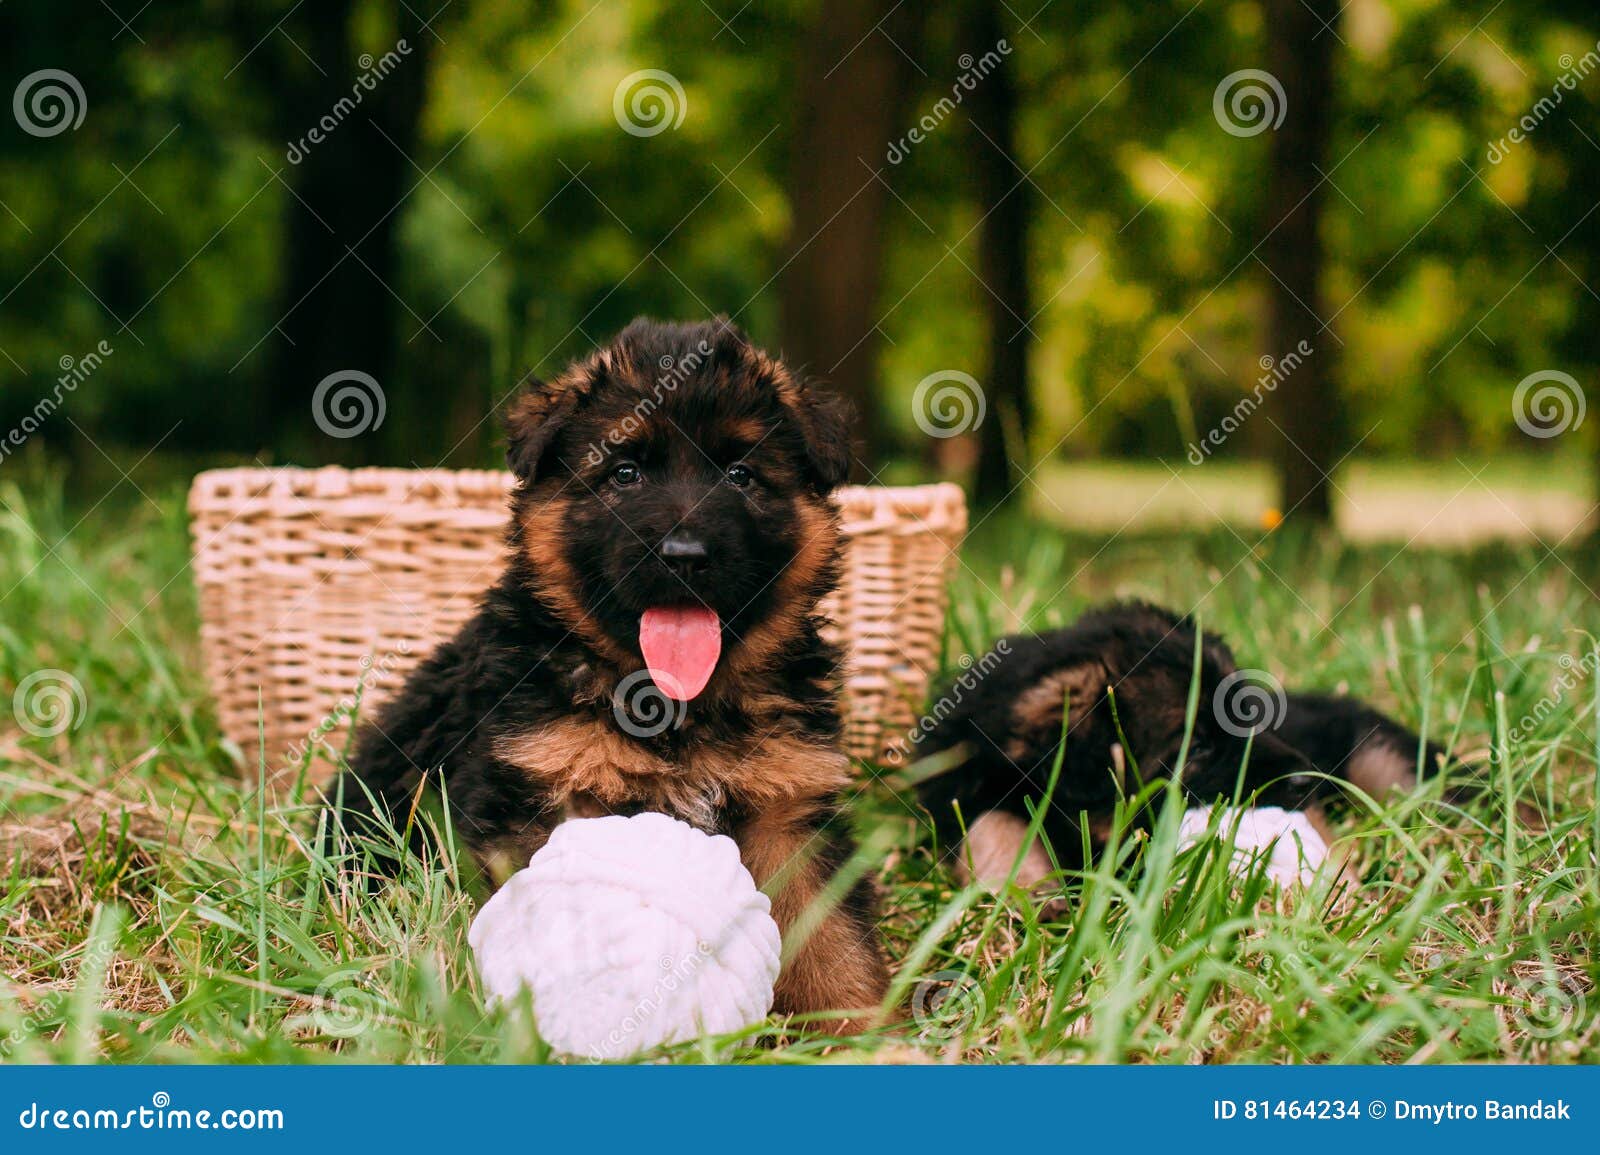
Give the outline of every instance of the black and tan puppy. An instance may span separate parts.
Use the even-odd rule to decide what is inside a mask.
[[[836,800],[850,773],[841,747],[836,678],[840,655],[818,635],[817,602],[835,583],[841,538],[829,493],[846,478],[851,457],[842,413],[725,322],[664,324],[641,320],[548,383],[533,381],[511,406],[509,462],[519,481],[512,500],[508,569],[458,636],[431,656],[360,737],[342,791],[345,830],[358,832],[374,806],[401,828],[421,783],[443,787],[458,836],[499,876],[524,864],[566,817],[659,811],[735,840],[756,882],[771,894],[787,955],[775,1000],[780,1013],[855,1012],[843,1025],[862,1027],[887,989],[870,885],[856,884],[825,915],[809,914],[801,944],[789,934],[854,849]]]
[[[1196,630],[1193,620],[1147,604],[1126,602],[1090,612],[1068,629],[1005,639],[979,667],[986,674],[948,692],[918,753],[960,750],[955,768],[924,783],[920,792],[946,851],[958,854],[957,870],[994,883],[1007,879],[1025,842],[1030,806],[1042,805],[1058,753],[1065,744],[1060,772],[1041,827],[1063,869],[1083,867],[1084,845],[1097,852],[1108,835],[1115,802],[1148,782],[1173,777],[1185,736],[1188,699],[1196,672]],[[1338,789],[1339,778],[1378,798],[1416,785],[1420,739],[1402,726],[1355,699],[1285,692],[1249,679],[1221,638],[1207,632],[1200,640],[1198,709],[1181,775],[1186,794],[1198,806],[1234,796],[1261,805],[1306,809]],[[1015,879],[1023,887],[1035,886],[1054,870],[1042,846],[1032,846]],[[1423,765],[1432,771],[1447,754],[1432,744],[1423,749]]]

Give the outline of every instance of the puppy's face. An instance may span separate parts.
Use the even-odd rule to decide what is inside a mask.
[[[1304,799],[1315,784],[1307,759],[1273,731],[1283,716],[1282,690],[1239,671],[1231,652],[1209,634],[1200,654],[1198,704],[1191,733],[1188,722],[1188,701],[1195,675],[1193,633],[1187,626],[1147,651],[1137,645],[1118,655],[1118,664],[1134,672],[1120,680],[1116,689],[1118,733],[1125,734],[1143,769],[1169,775],[1178,765],[1187,735],[1188,747],[1183,766],[1183,780],[1193,798],[1207,800],[1232,794],[1238,785],[1241,768],[1247,768],[1244,793],[1259,791],[1261,806]]]
[[[843,480],[850,461],[846,427],[840,414],[727,324],[666,325],[637,321],[608,346],[548,384],[533,384],[511,411],[511,464],[522,480],[516,504],[516,545],[529,562],[535,591],[567,624],[614,662],[646,665],[663,691],[683,700],[695,697],[719,670],[738,670],[771,658],[833,583],[839,536],[826,494]]]
[[[1200,671],[1200,697],[1184,781],[1194,797],[1207,800],[1232,793],[1238,785],[1241,766],[1248,769],[1244,793],[1258,792],[1257,805],[1300,805],[1316,787],[1314,768],[1302,754],[1274,732],[1287,708],[1283,690],[1274,683],[1237,670],[1231,652],[1220,658],[1209,645],[1202,656]],[[1174,685],[1167,719],[1169,748],[1175,752],[1180,746],[1185,725],[1187,686]]]

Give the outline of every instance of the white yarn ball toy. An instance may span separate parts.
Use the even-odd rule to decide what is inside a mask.
[[[1275,807],[1243,809],[1224,808],[1219,819],[1218,838],[1228,838],[1231,831],[1234,851],[1230,859],[1230,870],[1241,874],[1258,854],[1269,851],[1266,874],[1281,886],[1311,883],[1328,854],[1327,844],[1304,813]],[[1179,833],[1180,848],[1192,845],[1206,838],[1212,812],[1208,809],[1190,809],[1184,814]]]
[[[664,814],[568,820],[555,828],[547,844],[478,911],[468,935],[490,1001],[512,1000],[527,987],[540,1035],[561,1054],[598,1060],[624,1058],[666,1043],[740,1031],[760,1022],[771,1008],[781,943],[767,896],[758,891],[731,838],[710,835]]]

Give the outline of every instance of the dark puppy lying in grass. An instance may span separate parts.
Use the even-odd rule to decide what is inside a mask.
[[[848,474],[847,426],[838,409],[723,321],[679,326],[637,320],[612,342],[547,383],[532,382],[510,410],[510,464],[516,475],[507,570],[457,637],[428,658],[362,735],[340,789],[346,830],[411,827],[414,850],[425,846],[410,816],[422,786],[443,787],[455,832],[498,879],[523,866],[565,818],[658,811],[735,840],[757,884],[769,890],[787,954],[775,995],[779,1013],[862,1010],[847,1025],[862,1026],[887,989],[869,883],[856,883],[822,918],[812,913],[803,944],[790,941],[791,926],[817,901],[853,850],[846,823],[837,819],[837,794],[849,781],[834,679],[841,656],[819,636],[818,601],[835,584],[841,537],[829,494]]]
[[[1063,869],[1083,868],[1085,843],[1096,852],[1107,840],[1117,799],[1137,793],[1142,783],[1170,778],[1179,762],[1196,668],[1197,633],[1193,621],[1147,604],[1129,602],[1091,611],[1068,629],[1006,639],[997,665],[963,695],[947,694],[948,711],[921,746],[928,753],[959,750],[957,766],[923,783],[919,796],[934,818],[942,849],[959,855],[957,869],[994,884],[1008,879],[1026,840],[1030,806],[1042,805],[1063,739],[1063,713],[1066,709],[1065,754],[1041,830]],[[1247,679],[1223,640],[1207,632],[1199,639],[1197,711],[1181,776],[1186,796],[1202,807],[1221,798],[1301,810],[1338,791],[1340,779],[1377,798],[1417,785],[1419,737],[1358,700],[1278,691]],[[1032,888],[1055,870],[1042,846],[1034,844],[1017,872],[1017,884]],[[1431,771],[1449,755],[1430,743],[1421,761]]]

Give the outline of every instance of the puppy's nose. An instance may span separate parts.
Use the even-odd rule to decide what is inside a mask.
[[[709,552],[704,542],[697,537],[682,530],[674,530],[661,542],[660,555],[674,568],[686,572],[691,572],[701,567],[708,560]]]

